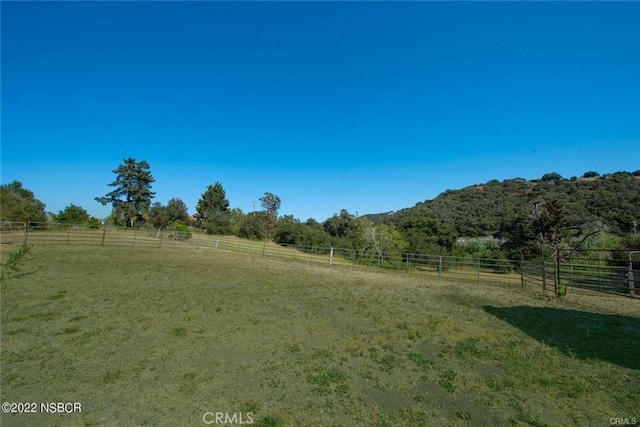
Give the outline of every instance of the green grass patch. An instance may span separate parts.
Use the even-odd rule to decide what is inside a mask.
[[[573,293],[564,298],[549,298],[518,286],[444,282],[415,275],[305,263],[292,260],[195,248],[83,247],[34,247],[18,275],[9,275],[1,285],[1,400],[8,402],[82,402],[81,414],[0,414],[1,425],[202,425],[205,412],[251,413],[255,426],[350,425],[608,425],[611,417],[640,418],[640,308],[637,301],[615,296]]]

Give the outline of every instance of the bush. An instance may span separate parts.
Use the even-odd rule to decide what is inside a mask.
[[[217,213],[212,213],[210,217],[203,223],[203,227],[208,234],[219,235],[228,235],[232,233],[232,224],[231,217],[228,213],[224,212],[215,212]]]
[[[192,233],[188,226],[180,221],[176,221],[169,225],[167,229],[169,230],[169,238],[175,240],[186,240],[192,237]]]
[[[255,240],[260,240],[265,239],[267,235],[264,214],[262,213],[258,213],[256,214],[250,214],[245,217],[240,224],[238,233],[238,237],[250,239]]]
[[[19,267],[21,263],[25,260],[31,249],[31,246],[26,245],[21,247],[15,251],[10,253],[7,258],[5,262],[0,265],[0,282],[3,282],[8,276],[10,274],[19,272]]]

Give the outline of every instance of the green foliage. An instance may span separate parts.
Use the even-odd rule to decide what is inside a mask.
[[[260,198],[261,204],[267,215],[264,215],[265,227],[268,239],[270,239],[272,231],[276,224],[277,216],[281,204],[281,200],[278,196],[268,192],[265,192],[263,197]]]
[[[364,218],[359,221],[359,226],[361,235],[360,240],[360,251],[363,257],[375,259],[378,263],[389,262],[402,262],[401,254],[407,251],[408,244],[403,238],[399,231],[392,225],[382,224],[375,224],[367,218]]]
[[[230,226],[231,230],[231,234],[237,235],[240,229],[240,225],[243,221],[245,216],[241,208],[234,208],[229,211]]]
[[[28,245],[25,245],[10,253],[7,258],[0,266],[0,282],[4,282],[11,274],[19,272],[20,268],[20,264],[24,262],[32,247]]]
[[[154,227],[165,229],[169,224],[176,223],[186,224],[188,221],[188,216],[186,204],[180,199],[174,198],[168,201],[167,207],[161,204],[162,203],[157,202],[150,208],[148,218]]]
[[[357,230],[356,216],[350,213],[346,209],[342,209],[339,214],[335,214],[330,218],[324,221],[323,226],[326,232],[335,237],[351,237],[355,235]]]
[[[169,233],[169,237],[175,240],[186,240],[192,237],[192,233],[187,225],[180,221],[176,221],[167,226]]]
[[[611,254],[611,258],[608,262],[609,265],[620,267],[629,267],[629,258],[631,255],[632,266],[633,270],[637,270],[640,271],[640,253],[631,254],[631,252],[635,252],[640,251],[640,235],[630,235],[620,238]]]
[[[454,245],[456,237],[454,227],[450,224],[444,223],[436,219],[423,217],[409,213],[406,215],[400,216],[397,223],[400,231],[408,243],[408,251],[412,253],[426,253],[437,254],[451,251]]]
[[[173,198],[168,201],[166,209],[171,223],[178,221],[186,224],[189,220],[188,210],[186,204],[181,199],[177,198]]]
[[[224,212],[211,212],[206,221],[201,223],[201,227],[205,229],[208,234],[223,235],[227,235],[232,234],[232,218],[229,211]]]
[[[45,210],[45,204],[35,197],[33,192],[23,187],[22,183],[18,181],[14,181],[8,184],[0,185],[0,220],[5,221],[28,222],[47,222],[47,217]]]
[[[267,236],[265,213],[263,212],[254,212],[245,216],[239,226],[238,237],[240,237],[255,240],[264,240]]]
[[[102,224],[100,220],[94,217],[90,217],[88,221],[87,222],[88,227],[92,229],[99,229]]]
[[[542,176],[541,180],[544,182],[559,182],[563,180],[563,177],[559,174],[555,172],[550,172],[552,173],[547,173]]]
[[[91,218],[85,209],[79,206],[73,204],[69,204],[64,210],[59,212],[54,218],[55,222],[70,224],[85,224],[89,222]]]
[[[312,219],[304,223],[290,216],[286,216],[278,220],[274,235],[274,239],[276,243],[284,244],[308,247],[331,247],[331,236],[325,232],[321,225],[316,221]]]
[[[212,217],[228,212],[229,208],[229,202],[226,197],[226,193],[221,183],[217,182],[213,185],[208,185],[206,191],[201,196],[196,206],[196,212],[195,217],[197,222],[197,226],[203,228],[207,228],[207,224]],[[221,220],[219,218],[214,220],[214,222]]]
[[[593,171],[588,171],[583,174],[582,178],[596,178],[600,176],[601,175],[597,172]]]
[[[163,229],[171,223],[167,208],[157,201],[149,210],[149,220],[154,227]]]
[[[548,182],[540,181],[529,181],[519,178],[510,179],[499,182],[494,180],[485,184],[475,185],[459,190],[447,190],[434,199],[419,203],[412,207],[390,214],[367,215],[375,222],[383,222],[395,225],[402,230],[402,223],[408,217],[414,216],[436,220],[443,224],[450,224],[453,228],[453,236],[478,237],[493,235],[515,216],[531,209],[529,193],[545,194],[545,198],[562,202],[567,211],[567,226],[578,226],[601,219],[603,224],[613,233],[622,234],[631,232],[633,220],[640,222],[640,179],[632,174],[620,172],[592,178]],[[419,246],[412,242],[412,235],[404,235],[413,247]]]
[[[517,215],[511,216],[509,220],[502,225],[499,235],[506,240],[504,246],[513,258],[517,258],[522,254],[540,254],[540,245],[547,244],[558,244],[562,241],[567,239],[568,223],[568,211],[561,201],[541,197],[536,197],[530,201],[531,205],[530,210],[523,210]]]
[[[145,161],[136,162],[134,158],[126,158],[123,164],[113,171],[117,176],[115,181],[108,185],[117,188],[113,191],[108,193],[102,197],[97,197],[94,199],[103,205],[111,204],[113,207],[113,215],[116,225],[124,225],[131,227],[138,223],[143,222],[143,217],[148,211],[155,193],[151,191],[151,184],[156,181],[151,174],[149,164]]]

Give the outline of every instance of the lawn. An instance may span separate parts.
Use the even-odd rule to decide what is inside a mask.
[[[37,413],[1,414],[1,426],[205,425],[221,412],[237,424],[251,422],[256,426],[554,425],[609,426],[611,418],[637,418],[640,423],[640,301],[617,296],[575,292],[562,299],[542,295],[536,290],[508,284],[462,284],[409,274],[314,264],[300,261],[194,248],[35,246],[18,272],[8,275],[1,286],[1,401],[38,403]],[[82,412],[53,414],[40,411],[40,402],[80,402]]]

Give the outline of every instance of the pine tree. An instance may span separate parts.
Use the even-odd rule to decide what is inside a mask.
[[[199,227],[204,227],[206,223],[213,218],[222,214],[226,214],[229,209],[229,202],[226,198],[226,193],[222,185],[218,181],[213,185],[209,185],[197,203],[195,217]]]
[[[96,197],[95,200],[104,205],[112,204],[113,208],[113,212],[117,223],[124,223],[129,227],[133,226],[137,221],[141,221],[144,214],[148,212],[152,198],[156,195],[151,190],[151,183],[156,182],[151,173],[149,164],[145,161],[136,162],[134,158],[127,158],[122,165],[113,171],[117,176],[116,180],[108,185],[117,188],[113,191],[108,193],[102,197]]]

